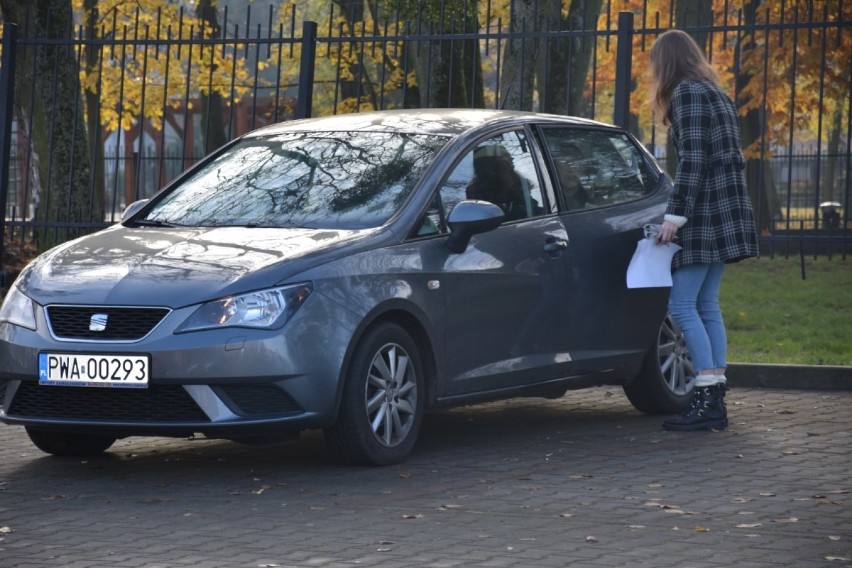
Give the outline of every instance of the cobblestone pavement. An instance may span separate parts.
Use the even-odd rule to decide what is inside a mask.
[[[223,441],[144,438],[119,441],[104,458],[86,460],[49,458],[35,449],[19,427],[0,426],[0,567],[326,567],[489,566],[576,567],[851,567],[852,559],[852,392],[785,391],[736,388],[728,394],[731,427],[726,432],[678,433],[662,431],[659,418],[634,412],[620,389],[600,388],[573,392],[558,400],[525,399],[430,413],[416,451],[405,464],[383,468],[359,468],[337,464],[318,433],[310,433],[297,442],[276,446],[245,446]]]

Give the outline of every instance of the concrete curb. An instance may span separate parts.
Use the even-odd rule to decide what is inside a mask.
[[[852,367],[844,366],[814,366],[792,365],[752,364],[729,364],[726,373],[729,386],[784,389],[811,390],[852,390]]]

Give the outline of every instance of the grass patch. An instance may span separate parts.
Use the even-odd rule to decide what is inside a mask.
[[[802,279],[801,261],[798,257],[786,259],[777,257],[750,260],[728,266],[723,280],[720,301],[728,332],[729,351],[728,358],[730,362],[817,365],[852,365],[852,262],[836,257],[832,260],[805,258],[806,279]]]

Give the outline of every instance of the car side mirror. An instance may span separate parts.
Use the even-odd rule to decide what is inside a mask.
[[[496,229],[503,221],[505,216],[501,208],[490,202],[474,200],[467,200],[459,203],[452,209],[447,220],[450,232],[447,245],[452,253],[461,253],[465,251],[473,235]]]
[[[131,203],[131,204],[126,207],[121,216],[121,222],[123,222],[131,217],[143,207],[149,200],[147,199],[143,199]]]

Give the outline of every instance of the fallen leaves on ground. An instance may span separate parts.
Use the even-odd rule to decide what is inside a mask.
[[[54,494],[56,495],[52,495],[46,496],[41,498],[42,501],[52,501],[63,500],[67,497],[66,496],[61,494]]]

